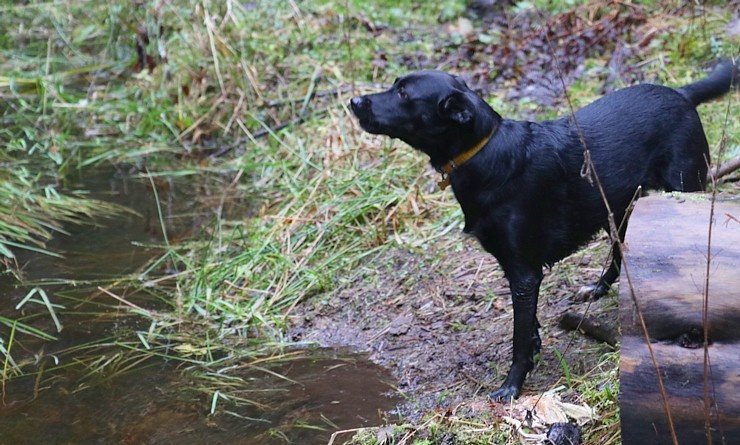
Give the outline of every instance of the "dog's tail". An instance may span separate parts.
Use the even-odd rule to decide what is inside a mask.
[[[740,71],[736,63],[738,62],[731,59],[722,59],[717,64],[711,73],[706,78],[676,89],[684,96],[696,106],[700,104],[724,95],[733,88],[738,88],[740,81]]]

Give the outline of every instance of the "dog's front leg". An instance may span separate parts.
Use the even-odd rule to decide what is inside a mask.
[[[491,395],[492,400],[508,400],[518,397],[527,374],[534,366],[534,357],[540,350],[541,342],[538,331],[539,326],[536,315],[539,287],[543,276],[541,269],[525,271],[518,270],[514,273],[507,273],[511,289],[514,313],[513,352],[513,358],[511,367],[505,380],[499,389],[495,390]]]

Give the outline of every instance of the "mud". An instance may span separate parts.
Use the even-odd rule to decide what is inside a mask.
[[[416,419],[428,410],[452,406],[464,400],[486,395],[501,383],[508,368],[511,355],[512,310],[508,285],[494,259],[465,236],[451,234],[446,246],[429,247],[423,251],[395,248],[377,256],[330,296],[305,307],[292,320],[291,337],[297,341],[313,341],[329,347],[350,347],[370,353],[371,360],[389,369],[399,383],[398,390],[408,398],[398,410],[404,417]],[[606,254],[606,244],[603,239],[556,265],[547,275],[542,286],[538,314],[543,344],[540,361],[525,384],[524,394],[547,390],[565,383],[563,371],[554,350],[562,352],[572,374],[577,375],[592,369],[604,353],[611,350],[610,346],[557,327],[559,318],[567,311],[585,312],[605,322],[616,323],[616,293],[590,304],[573,301],[579,287],[596,281]]]

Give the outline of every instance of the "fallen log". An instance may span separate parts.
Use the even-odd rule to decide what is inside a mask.
[[[626,236],[624,263],[620,280],[620,319],[622,335],[620,373],[622,437],[625,445],[674,443],[653,360],[640,321],[641,314],[648,332],[649,342],[663,382],[666,402],[679,444],[709,443],[707,436],[711,434],[713,443],[740,443],[740,300],[740,198],[717,198],[712,226],[711,249],[707,250],[711,202],[707,195],[687,194],[660,194],[639,199],[635,207]],[[703,311],[705,290],[709,294],[706,318],[709,365],[706,375],[706,406],[705,402],[704,321]]]

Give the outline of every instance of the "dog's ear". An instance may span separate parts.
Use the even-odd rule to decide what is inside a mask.
[[[456,82],[458,82],[459,85],[465,88],[469,88],[464,79],[460,76],[456,75],[452,75],[452,76]]]
[[[457,91],[450,94],[439,103],[439,114],[442,116],[459,124],[465,124],[471,121],[473,117],[473,113],[470,111],[471,105],[465,94],[465,93]]]

